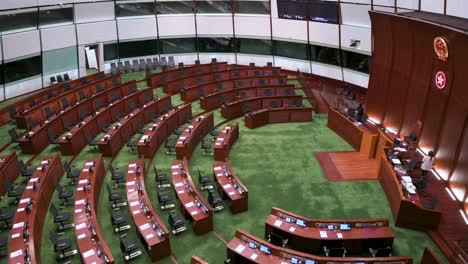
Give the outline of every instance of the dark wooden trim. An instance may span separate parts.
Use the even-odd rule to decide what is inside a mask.
[[[465,139],[465,134],[467,133],[463,133],[464,131],[468,129],[468,113],[465,117],[464,124],[463,128],[464,128],[463,132],[462,132],[460,137],[458,141],[457,147],[455,152],[454,161],[450,170],[448,174],[448,176],[447,181],[449,187],[450,185],[450,181],[457,166],[459,162],[459,158],[462,151],[462,146]],[[465,193],[465,197],[467,194],[468,193]],[[468,138],[466,139],[467,141],[468,139]],[[463,199],[462,202],[463,204]]]
[[[447,0],[444,0],[444,15],[447,15]]]

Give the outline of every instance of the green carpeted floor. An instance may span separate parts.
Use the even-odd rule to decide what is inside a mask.
[[[270,125],[252,130],[245,128],[242,118],[234,121],[240,123],[240,137],[232,149],[229,158],[236,174],[249,189],[249,211],[232,216],[228,208],[214,215],[214,230],[227,242],[234,236],[235,230],[239,228],[263,238],[265,220],[273,206],[283,208],[301,215],[316,218],[360,218],[389,217],[393,224],[393,219],[385,193],[377,181],[332,182],[327,181],[313,155],[314,151],[344,151],[353,149],[344,140],[327,128],[327,115],[313,115],[313,122]],[[226,255],[226,249],[224,243],[212,233],[196,236],[189,225],[187,231],[177,236],[170,236],[173,257],[180,263],[188,263],[192,255],[197,255],[211,263],[222,263]],[[419,263],[424,247],[429,246],[444,260],[443,256],[427,235],[423,233],[394,227],[392,223],[392,228],[396,236],[393,255],[409,255],[414,257],[414,263]],[[119,236],[112,232],[110,203],[107,198],[107,192],[103,186],[100,196],[98,212],[99,225],[117,263],[124,263],[119,245]],[[55,263],[55,256],[52,245],[48,237],[48,231],[55,228],[51,214],[48,212],[43,228],[41,259],[43,263]],[[197,168],[212,174],[213,156],[203,156],[199,146],[195,151],[189,167],[196,183]],[[167,223],[167,213],[160,210],[152,170],[147,174],[146,187],[153,205],[160,217]],[[129,160],[137,159],[137,155],[124,146],[112,162],[113,166],[125,173]],[[146,160],[167,173],[170,171],[170,163],[175,160],[175,156],[166,155],[164,148],[160,148],[152,161]],[[87,160],[98,156],[98,151],[91,147],[86,147],[75,159],[72,165],[79,170]],[[33,161],[33,165],[38,164],[42,158],[55,154],[58,150],[50,146]],[[132,221],[128,207],[119,210],[125,214],[132,227],[127,236],[136,238],[135,226]],[[14,151],[26,161],[31,156],[22,154],[17,146],[11,145],[0,154],[7,154]],[[144,78],[142,73],[123,74],[123,81]],[[151,258],[145,252],[132,263],[149,263]],[[74,230],[70,229],[62,236],[70,238],[76,243]],[[192,108],[194,114],[203,112],[196,101]],[[219,111],[215,111],[215,124],[223,121]],[[10,199],[3,199],[0,204],[14,208],[14,204],[9,204]],[[180,97],[177,95],[172,98],[173,106],[181,103]],[[8,124],[0,128],[0,132],[5,132],[14,125]],[[60,202],[55,192],[52,202],[58,205]],[[74,263],[81,263],[78,255],[72,259]],[[72,213],[74,209],[70,206],[62,210]],[[159,263],[173,263],[169,257]],[[156,89],[155,94],[163,95],[161,89]],[[61,183],[67,184],[68,180],[63,176]],[[104,181],[110,183],[110,172]],[[1,258],[0,263],[7,263],[7,258]],[[7,139],[2,137],[0,144],[5,144]],[[6,230],[0,235],[8,235],[10,231]],[[24,179],[18,179],[17,183],[21,185]],[[139,87],[144,88],[146,83],[140,83]],[[62,156],[62,161],[72,158]],[[69,184],[67,188],[76,189]],[[111,158],[104,158],[108,163]]]

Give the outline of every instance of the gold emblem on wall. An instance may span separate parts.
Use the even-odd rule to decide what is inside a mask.
[[[448,50],[448,46],[446,40],[442,37],[436,37],[433,42],[434,48],[434,50],[438,58],[439,59],[443,61],[447,61],[449,53]]]

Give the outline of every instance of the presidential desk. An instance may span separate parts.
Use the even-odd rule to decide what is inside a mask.
[[[235,174],[228,159],[221,163],[217,163],[213,164],[213,177],[217,183],[218,189],[223,195],[222,196],[224,200],[229,200],[231,212],[235,213],[239,213],[248,210],[248,190],[240,180]]]
[[[220,103],[221,97],[227,103],[234,101],[255,97],[268,96],[277,96],[294,95],[294,85],[275,85],[266,87],[262,86],[247,87],[221,91],[210,94],[200,98],[200,104],[201,108],[205,110],[210,111],[214,110],[220,107]]]
[[[99,226],[97,215],[99,206],[98,204],[101,189],[106,173],[102,156],[101,154],[98,158],[87,160],[80,174],[76,187],[74,209],[74,226],[76,239],[83,264],[97,264],[114,263],[114,258],[108,246],[105,241]]]
[[[2,182],[1,186],[0,187],[0,196],[4,196],[7,191],[4,186],[3,181],[8,180],[13,183],[21,173],[18,163],[18,158],[16,154],[16,152],[13,152],[8,155],[0,156],[0,178]]]
[[[64,173],[63,165],[58,154],[50,158],[45,158],[39,165],[27,183],[16,210],[11,230],[8,251],[9,253],[8,258],[10,264],[25,263],[29,260],[33,263],[39,264],[41,260],[41,246],[43,226],[49,203],[55,190],[55,185],[60,179]]]
[[[188,160],[184,158],[183,161],[171,162],[171,170],[173,186],[177,194],[178,199],[183,209],[185,218],[190,218],[192,221],[192,227],[195,234],[199,235],[204,234],[213,230],[213,209],[197,189],[189,173],[189,165]]]
[[[144,134],[140,139],[137,144],[138,153],[140,157],[151,158],[154,154],[165,141],[176,129],[187,121],[187,117],[192,117],[192,111],[191,104],[183,104],[175,107],[160,117],[152,124],[150,128],[146,130]]]
[[[226,104],[221,107],[221,114],[223,118],[230,120],[243,116],[245,112],[244,108],[250,110],[248,111],[254,112],[262,109],[275,108],[285,108],[296,105],[301,107],[303,96],[301,95],[281,95],[279,96],[267,96],[255,97],[236,101],[230,102]]]
[[[136,88],[136,82],[134,81],[115,87],[97,96],[93,99],[94,103],[87,108],[91,113],[68,131],[58,140],[60,152],[64,155],[76,155],[89,143],[86,135],[92,139],[104,130],[103,123],[112,124],[115,120],[115,116],[111,113],[118,112],[125,113],[127,105],[133,100],[134,96],[128,96],[137,91]],[[115,98],[123,98],[121,99],[114,100]],[[147,99],[145,103],[149,103]]]
[[[30,154],[38,153],[45,149],[50,143],[49,133],[53,133],[58,136],[64,133],[68,126],[76,124],[90,114],[93,115],[93,112],[97,110],[96,106],[100,101],[101,105],[104,99],[110,95],[106,92],[111,90],[107,90],[94,94],[90,97],[86,98],[75,104],[66,108],[59,113],[51,117],[43,123],[34,127],[20,138],[18,140],[23,153],[32,153]],[[111,96],[114,93],[110,93]]]
[[[173,94],[180,92],[181,90],[188,89],[191,87],[200,85],[215,81],[220,81],[232,79],[236,79],[240,78],[270,76],[275,75],[279,75],[281,69],[278,67],[244,67],[246,68],[235,69],[229,68],[224,70],[213,72],[199,74],[186,77],[182,77],[169,82],[165,83],[162,90],[166,93]],[[195,100],[197,98],[185,94],[183,98],[186,101],[190,102]]]
[[[362,263],[369,264],[383,263],[402,264],[412,264],[412,258],[403,256],[373,258],[353,257],[348,257],[344,258],[340,257],[325,257],[313,255],[289,249],[276,246],[251,234],[241,230],[237,230],[234,238],[226,244],[227,250],[227,257],[230,259],[232,264],[259,263],[278,264],[291,263],[314,264],[335,264],[339,263],[354,264]]]
[[[277,123],[300,122],[308,122],[312,121],[312,114],[313,108],[309,107],[289,107],[285,108],[263,109],[245,115],[245,126],[251,129],[255,128],[269,124]]]
[[[227,158],[230,150],[239,137],[239,127],[238,123],[234,123],[236,124],[231,124],[227,126],[222,130],[220,132],[216,139],[214,146],[214,159],[218,161],[222,161]]]
[[[389,225],[389,221],[387,218],[377,219],[315,219],[304,217],[282,209],[273,207],[270,214],[265,221],[265,237],[268,238],[269,234],[273,233],[288,239],[288,247],[295,250],[312,254],[318,254],[322,251],[323,246],[332,247],[342,247],[346,248],[347,254],[353,254],[358,255],[364,253],[367,255],[369,248],[379,248],[392,247],[395,236]]]
[[[163,222],[156,213],[151,204],[145,185],[145,179],[146,175],[144,159],[129,161],[127,170],[126,183],[126,193],[130,211],[135,225],[138,231],[137,233],[142,243],[150,256],[153,262],[160,260],[171,255],[171,250],[169,237],[170,233]]]
[[[177,69],[162,72],[153,74],[147,76],[147,85],[151,88],[156,88],[162,86],[164,83],[172,81],[183,77],[195,75],[199,74],[224,70],[231,66],[224,62],[215,62],[217,63],[201,64],[181,67]]]
[[[205,96],[218,92],[226,90],[230,90],[251,87],[265,87],[282,85],[286,85],[287,81],[287,75],[275,75],[273,76],[258,76],[239,78],[224,80],[217,80],[210,82],[197,85],[183,89],[182,88],[180,92],[182,100],[187,101],[193,101]]]
[[[35,105],[47,100],[54,94],[60,94],[69,90],[75,89],[94,81],[105,77],[104,72],[99,72],[94,74],[82,77],[81,78],[54,85],[51,87],[38,91],[31,95],[17,101],[10,105],[0,109],[0,125],[4,124],[11,120],[18,113],[20,113],[35,106]]]
[[[184,157],[190,160],[194,150],[199,142],[209,133],[213,130],[214,126],[214,120],[213,113],[208,113],[194,118],[187,128],[183,131],[177,140],[176,145],[176,155],[177,159],[183,159]]]
[[[328,122],[327,126],[344,139],[358,151],[362,154],[369,158],[374,158],[376,151],[377,141],[379,136],[377,132],[378,128],[374,125],[370,124],[364,125],[349,117],[334,108],[330,107],[328,115]]]
[[[119,120],[117,124],[110,128],[103,137],[99,140],[98,144],[99,152],[108,157],[115,156],[124,144],[127,143],[131,136],[137,132],[141,125],[151,122],[151,112],[159,115],[167,111],[166,106],[171,104],[171,96],[166,96],[156,101],[152,101],[148,103],[145,103],[145,94],[148,94],[152,96],[152,89],[146,89],[134,94],[136,103],[141,108],[137,108]],[[128,108],[127,104],[125,107]]]

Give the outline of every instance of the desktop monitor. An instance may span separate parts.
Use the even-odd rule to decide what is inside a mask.
[[[267,254],[271,254],[270,248],[266,246],[262,245],[260,247],[260,251],[261,251]]]
[[[351,225],[349,224],[341,224],[340,226],[340,230],[350,230],[351,229]]]
[[[253,249],[257,248],[256,247],[256,244],[251,242],[249,242],[249,247]]]
[[[298,259],[293,257],[292,259],[291,257],[291,263],[295,264],[299,263]]]
[[[286,217],[285,220],[287,223],[291,223],[292,221],[292,219],[288,217]]]
[[[297,219],[296,222],[296,224],[303,227],[307,227],[307,225],[303,220]]]
[[[314,260],[310,260],[306,259],[305,264],[316,264],[316,262]]]

